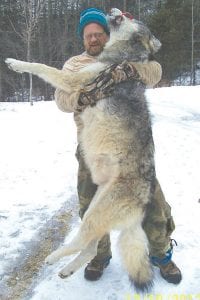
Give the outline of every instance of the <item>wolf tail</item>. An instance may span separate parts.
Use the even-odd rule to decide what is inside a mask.
[[[143,292],[148,292],[153,285],[153,272],[148,253],[148,243],[147,238],[145,233],[139,224],[136,228],[132,227],[127,228],[122,231],[119,237],[119,247],[123,265],[128,272],[130,280],[138,291]]]

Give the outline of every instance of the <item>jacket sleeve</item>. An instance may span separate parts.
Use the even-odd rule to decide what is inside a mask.
[[[57,88],[55,91],[55,101],[59,109],[64,112],[77,112],[79,111],[78,106],[78,101],[80,94],[80,92],[75,91],[72,89],[69,93],[60,89]],[[75,58],[74,56],[67,61],[66,62],[63,67],[63,70],[65,70],[68,72],[73,72],[73,65]]]
[[[150,61],[145,63],[137,62],[132,62],[130,63],[134,66],[138,73],[142,82],[146,84],[148,87],[152,87],[158,83],[161,79],[162,75],[162,70],[161,66],[158,62],[154,61]]]
[[[68,93],[60,89],[56,89],[55,94],[55,101],[59,109],[64,112],[77,112],[79,111],[78,106],[78,102],[77,104],[79,97],[80,93],[78,92],[74,92]]]

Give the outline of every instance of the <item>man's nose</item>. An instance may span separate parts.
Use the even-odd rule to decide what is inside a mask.
[[[97,40],[97,36],[96,38],[95,34],[92,34],[91,36],[91,40],[92,42]]]

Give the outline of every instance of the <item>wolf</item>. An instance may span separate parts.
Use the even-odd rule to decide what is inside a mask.
[[[87,165],[91,172],[92,180],[99,187],[89,207],[84,216],[77,234],[70,242],[52,253],[46,259],[46,263],[51,264],[68,255],[78,254],[59,274],[61,278],[70,276],[86,263],[96,256],[98,241],[107,233],[113,230],[119,230],[118,246],[121,256],[122,263],[136,289],[140,291],[148,291],[153,284],[153,273],[151,263],[149,259],[148,242],[146,235],[142,227],[142,223],[147,205],[151,200],[155,185],[154,145],[152,135],[151,120],[145,96],[145,86],[140,80],[129,80],[116,85],[113,95],[98,101],[94,106],[87,106],[81,114],[84,126],[81,136],[81,147]],[[54,86],[67,92],[72,89],[79,91],[98,76],[100,72],[113,64],[119,64],[125,61],[147,61],[160,48],[161,44],[143,23],[126,17],[119,9],[113,8],[108,18],[110,27],[110,38],[103,51],[99,56],[97,62],[75,73],[59,70],[42,64],[25,62],[8,58],[6,62],[10,68],[18,72],[28,72],[38,76]]]

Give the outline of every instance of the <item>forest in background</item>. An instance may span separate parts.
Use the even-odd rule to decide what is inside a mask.
[[[94,7],[102,9],[107,13],[112,7],[116,7],[124,11],[129,11],[135,18],[140,20],[147,24],[156,37],[162,42],[162,48],[156,56],[156,60],[160,62],[163,68],[163,76],[160,86],[175,84],[184,85],[189,84],[193,85],[200,84],[200,0],[124,0],[120,1],[112,0],[108,1],[104,0],[98,0],[94,1],[82,0],[77,1],[69,0],[0,0],[0,101],[27,101],[29,96],[29,90],[30,82],[28,74],[18,74],[8,69],[4,61],[8,57],[29,61],[44,63],[48,65],[60,68],[69,57],[79,54],[83,50],[82,43],[77,34],[77,26],[81,10],[90,7]],[[33,76],[33,98],[36,100],[48,100],[53,99],[54,89],[49,85]]]

